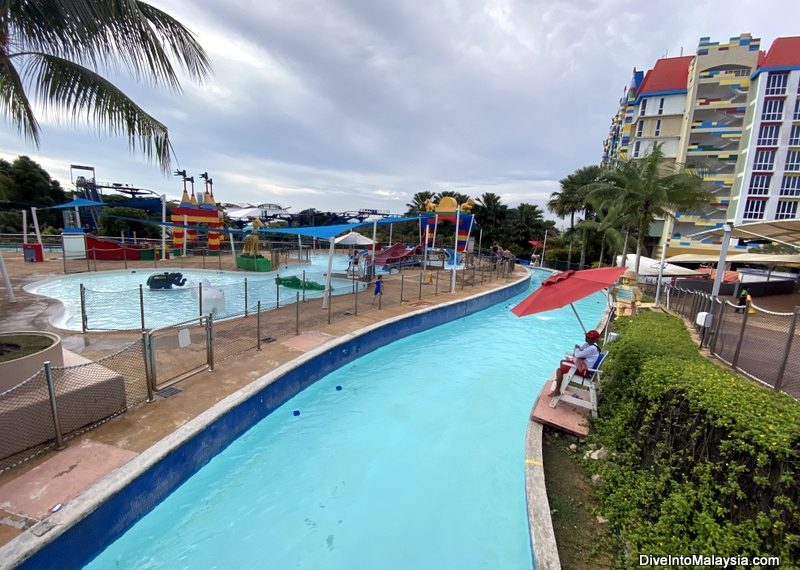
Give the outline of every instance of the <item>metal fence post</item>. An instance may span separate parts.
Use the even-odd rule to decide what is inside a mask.
[[[280,307],[280,283],[276,278],[276,309]],[[305,281],[304,280],[303,285],[304,286],[305,285]]]
[[[296,294],[296,335],[300,335],[299,327],[300,329],[300,294],[298,291]]]
[[[97,267],[96,248],[92,248],[93,260],[94,271],[97,272]]]
[[[332,299],[333,299],[332,291],[329,291],[328,296],[327,318],[327,324],[331,324]]]
[[[82,333],[86,333],[88,326],[88,319],[86,307],[85,294],[85,287],[81,282],[80,287],[80,295],[81,317],[81,323]]]
[[[143,288],[142,284],[139,284],[139,294],[140,310],[141,330],[144,331],[145,329],[145,314],[144,305],[143,292]]]
[[[732,362],[732,368],[737,369],[738,360],[745,330],[751,304],[748,300],[744,308],[744,313],[740,330],[740,333],[735,353]]]
[[[419,277],[419,288],[418,299],[422,299],[423,280],[423,276],[422,272],[420,272]]]
[[[715,317],[716,319],[712,340],[709,347],[711,355],[716,355],[716,349],[717,341],[721,328],[725,310],[726,301],[721,299],[720,304],[719,314]]]
[[[248,281],[246,277],[244,279],[244,310],[245,316],[248,316]]]
[[[222,271],[222,251],[220,250],[218,250],[218,256],[217,254],[218,262],[218,270]]]
[[[146,390],[147,388],[147,402],[150,403],[154,401],[152,374],[152,361],[150,357],[150,349],[149,336],[147,331],[142,330],[142,342],[144,363]]]
[[[203,287],[202,282],[198,282],[198,294],[199,310],[199,314],[202,318],[203,314]]]
[[[796,306],[794,310],[789,330],[786,346],[780,368],[779,369],[774,389],[778,391],[781,389],[786,366],[790,354],[795,332],[797,320],[800,313],[800,306]]]
[[[88,252],[87,253],[86,257],[87,267],[87,272],[91,272],[90,258]]]
[[[51,363],[49,360],[44,362],[44,366],[46,381],[47,382],[51,409],[54,424],[56,443],[56,450],[62,450],[66,447],[64,443],[61,431],[61,427],[57,409],[56,395],[52,376]]]
[[[302,299],[304,303],[305,301],[306,279],[306,274],[305,270],[303,270],[302,277]]]
[[[439,273],[438,269],[436,273],[435,286],[435,290],[434,295],[437,296],[438,294],[438,285],[439,277]]]
[[[127,248],[126,248],[123,243],[123,252],[124,262],[124,266],[126,270],[128,269],[127,258]]]
[[[256,320],[257,336],[257,350],[261,350],[261,339],[262,341],[261,332],[261,302],[259,299],[257,302],[257,316]]]
[[[401,278],[400,295],[400,304],[404,303],[403,302],[404,284],[404,275],[401,274]]]
[[[207,363],[210,371],[214,371],[214,360],[213,337],[213,314],[209,313],[206,320],[206,332],[207,354]]]

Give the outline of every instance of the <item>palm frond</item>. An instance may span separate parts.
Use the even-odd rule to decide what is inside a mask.
[[[176,90],[180,89],[178,74],[173,62],[186,71],[193,80],[200,81],[211,73],[210,63],[202,47],[191,32],[179,22],[164,12],[146,3],[133,0],[39,0],[35,2],[15,2],[9,15],[10,31],[16,53],[46,53],[74,61],[85,66],[96,68],[102,66],[109,69],[124,67],[138,79],[147,79],[156,84],[164,84]]]
[[[0,58],[0,111],[23,136],[38,146],[39,142],[39,126],[24,88],[22,79],[8,58]]]
[[[32,54],[25,58],[25,79],[33,85],[36,97],[47,111],[65,111],[72,120],[77,121],[83,117],[89,122],[112,135],[124,134],[127,138],[132,151],[138,148],[147,159],[158,163],[162,171],[170,172],[171,149],[167,127],[148,114],[116,87],[97,73],[68,60],[46,54]]]

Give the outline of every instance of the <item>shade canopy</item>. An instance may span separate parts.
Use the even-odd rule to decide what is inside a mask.
[[[719,254],[677,254],[679,255],[672,256],[666,259],[667,262],[678,263],[716,263],[719,258]]]
[[[540,241],[536,240],[529,240],[528,243],[536,248],[542,248],[544,247],[544,243]]]
[[[258,233],[279,233],[305,236],[329,240],[346,231],[354,229],[358,227],[371,226],[374,224],[381,225],[414,221],[417,222],[422,219],[432,216],[426,213],[425,215],[406,217],[388,217],[377,220],[354,223],[294,228],[287,227],[260,229]]]
[[[636,256],[632,254],[628,254],[626,261],[626,268],[635,271],[639,276],[646,277],[657,277],[659,274],[659,261],[645,256],[641,256],[638,270],[634,267],[636,262]],[[697,273],[696,271],[669,263],[665,263],[665,266],[662,272],[662,277],[684,276],[693,275]],[[617,263],[621,262],[621,256],[617,256]]]
[[[71,201],[60,205],[52,206],[46,209],[64,209],[86,207],[102,207],[107,205],[102,202],[95,201],[82,198],[76,198]]]
[[[795,267],[800,266],[800,254],[769,254],[743,253],[727,257],[727,262],[740,263],[744,263],[769,266],[791,266]]]
[[[800,246],[800,217],[791,219],[766,221],[741,224],[734,227],[730,237],[746,240],[764,240],[775,241],[797,246]],[[708,237],[722,237],[724,231],[722,227],[687,236],[697,239]]]
[[[356,232],[351,231],[347,234],[339,237],[334,240],[336,244],[341,245],[370,245],[374,243],[373,240]]]
[[[565,306],[610,286],[627,270],[622,267],[606,267],[579,271],[567,271],[550,276],[542,282],[540,287],[513,308],[511,312],[519,317],[557,309]]]

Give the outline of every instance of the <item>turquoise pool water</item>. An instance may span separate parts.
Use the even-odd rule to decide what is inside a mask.
[[[520,319],[508,311],[522,296],[487,310],[387,345],[328,375],[272,413],[228,447],[91,562],[87,568],[159,568],[444,569],[528,569],[532,566],[524,487],[524,437],[532,401],[565,350],[583,335],[570,308]],[[598,294],[575,304],[586,323],[597,323],[606,301]]]
[[[187,321],[199,315],[198,283],[203,282],[208,295],[208,286],[221,289],[223,293],[223,301],[215,303],[206,299],[204,313],[208,312],[209,307],[218,306],[215,316],[219,318],[243,313],[245,309],[245,292],[244,281],[247,277],[247,309],[253,311],[259,299],[264,309],[275,306],[279,299],[281,305],[295,302],[297,290],[284,287],[276,288],[275,277],[305,276],[307,280],[324,284],[327,270],[328,255],[309,255],[309,264],[283,266],[274,272],[260,273],[165,268],[145,270],[122,270],[75,274],[30,284],[24,287],[27,292],[58,299],[64,308],[50,320],[55,327],[71,330],[81,330],[80,297],[80,284],[84,285],[89,330],[128,330],[141,328],[141,315],[138,287],[142,284],[146,328],[157,328]],[[181,272],[187,280],[185,286],[167,290],[150,290],[146,284],[148,277],[165,272]],[[354,285],[350,280],[332,279],[333,294],[351,293]],[[346,255],[335,255],[332,272],[345,272],[349,263]],[[321,291],[306,291],[306,298],[322,297]]]

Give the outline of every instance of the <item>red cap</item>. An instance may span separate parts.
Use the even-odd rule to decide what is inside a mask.
[[[600,333],[596,330],[589,330],[586,334],[586,338],[589,339],[594,340],[598,340],[600,337]]]

